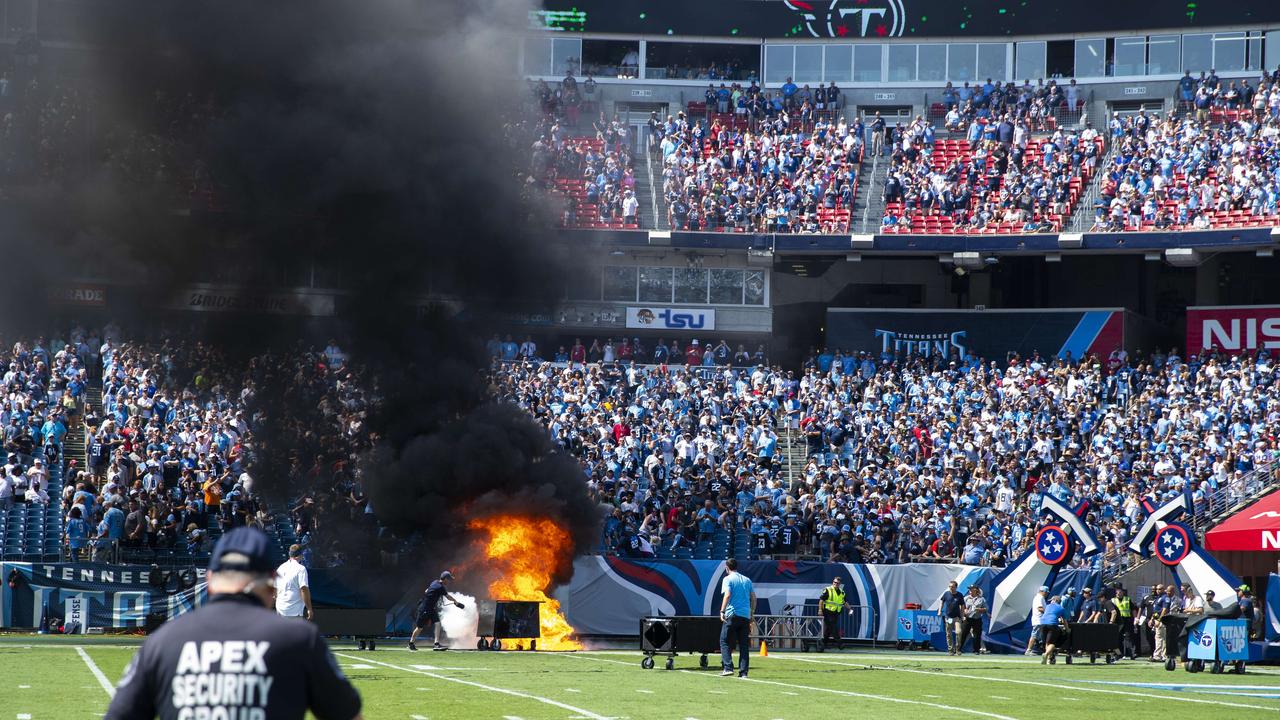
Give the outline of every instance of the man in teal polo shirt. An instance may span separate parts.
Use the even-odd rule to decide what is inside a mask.
[[[723,599],[720,613],[722,625],[720,640],[722,656],[722,676],[732,676],[734,671],[730,646],[736,644],[738,649],[738,676],[745,678],[748,674],[751,619],[754,613],[756,600],[751,580],[737,571],[737,559],[730,558],[726,562],[728,573],[723,581],[721,590]]]

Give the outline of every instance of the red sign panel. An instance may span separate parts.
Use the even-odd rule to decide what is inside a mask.
[[[1280,350],[1280,306],[1234,306],[1187,308],[1187,354],[1193,354],[1212,349],[1234,354],[1246,351],[1269,350]]]

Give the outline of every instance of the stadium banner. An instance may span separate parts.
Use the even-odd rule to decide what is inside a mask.
[[[758,600],[757,614],[817,613],[817,596],[837,575],[844,581],[847,604],[856,611],[846,616],[841,630],[844,638],[895,641],[898,637],[897,612],[909,603],[919,604],[923,610],[940,610],[941,594],[954,579],[962,592],[976,583],[990,599],[990,585],[996,573],[992,569],[954,564],[871,565],[791,561],[743,561],[738,570],[752,579]],[[600,556],[587,556],[576,559],[574,576],[566,591],[559,594],[567,619],[581,635],[636,635],[639,618],[651,615],[712,615],[718,610],[725,562],[713,560],[642,560]],[[1064,570],[1053,580],[1054,593],[1097,583],[1098,572],[1084,570]],[[1023,627],[993,639],[999,644],[1014,647],[1025,643],[1029,628]]]
[[[1280,305],[1257,305],[1253,306],[1204,306],[1187,308],[1186,348],[1188,355],[1211,349],[1234,354],[1249,351],[1280,349]]]
[[[958,3],[951,0],[785,0],[770,2],[749,2],[745,0],[642,0],[544,0],[542,10],[529,12],[531,29],[570,33],[617,33],[629,35],[758,38],[835,38],[846,41],[895,37],[1006,37],[1011,35],[1066,34],[1093,32],[1118,32],[1135,28],[1199,29],[1227,25],[1256,25],[1260,18],[1275,18],[1273,0],[1238,0],[1228,3],[1163,3],[1119,4],[1102,0],[1080,0],[1070,3],[1036,0],[1014,3]]]
[[[244,288],[209,285],[194,285],[182,290],[169,301],[168,305],[170,309],[198,312],[236,312],[256,314],[287,315],[298,315],[316,317],[327,317],[335,314],[335,297],[333,293],[304,291],[290,292],[261,292]]]
[[[131,628],[144,626],[150,614],[169,619],[202,605],[206,598],[204,568],[192,570],[184,577],[182,569],[163,569],[164,576],[153,585],[151,566],[128,565],[4,562],[0,567],[0,628],[38,628],[45,617],[65,617],[66,601],[79,598],[87,615],[84,627]],[[404,591],[405,574],[395,569],[319,568],[309,572],[313,602],[319,607],[346,608],[391,608]],[[414,600],[421,595],[422,587],[413,587],[409,593]],[[184,579],[191,585],[184,588]]]
[[[153,584],[151,567],[95,564],[0,563],[0,574],[5,580],[0,589],[0,628],[38,628],[52,617],[63,617],[70,600],[78,599],[83,619],[82,627],[129,628],[144,627],[150,615],[157,614],[170,619],[202,605],[206,596],[204,573],[192,573],[186,577],[192,582],[185,588],[179,588],[180,575],[166,570],[164,578]]]
[[[106,286],[95,283],[74,283],[51,286],[47,291],[50,302],[56,305],[82,307],[102,307],[106,305]]]
[[[716,330],[716,310],[710,309],[676,308],[656,306],[627,306],[626,311],[626,328],[631,329],[658,330]]]
[[[1038,351],[1042,357],[1070,357],[1077,359],[1093,353],[1104,360],[1112,351],[1126,346],[1125,322],[1127,313],[1120,309],[1006,310],[942,310],[904,309],[874,310],[829,308],[827,312],[827,347],[844,351],[861,351],[890,356],[911,354],[953,356],[965,359],[974,356],[992,360],[1001,360],[1014,351],[1024,357]]]

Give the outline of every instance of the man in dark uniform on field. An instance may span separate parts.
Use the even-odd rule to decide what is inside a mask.
[[[432,628],[434,633],[433,650],[442,651],[449,649],[441,641],[441,632],[439,612],[439,605],[442,599],[452,602],[460,609],[465,606],[447,592],[447,583],[451,582],[454,578],[451,572],[443,571],[439,578],[431,583],[426,590],[417,608],[417,619],[408,644],[408,650],[417,651],[416,640],[420,632],[425,629]]]
[[[360,695],[342,673],[314,623],[278,616],[273,610],[274,563],[270,560],[270,541],[262,531],[242,526],[221,537],[211,557],[208,578],[209,604],[165,624],[144,643],[125,670],[105,718],[109,720],[182,720],[205,717],[223,717],[236,720],[302,720],[308,709],[318,720],[362,720]]]

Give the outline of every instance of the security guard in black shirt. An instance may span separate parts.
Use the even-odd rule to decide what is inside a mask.
[[[106,715],[106,720],[303,720],[308,709],[320,720],[362,720],[360,695],[342,673],[315,625],[302,619],[281,617],[273,611],[274,566],[270,560],[268,536],[258,530],[241,526],[221,537],[211,557],[208,578],[209,604],[165,624],[145,642],[126,669]]]

